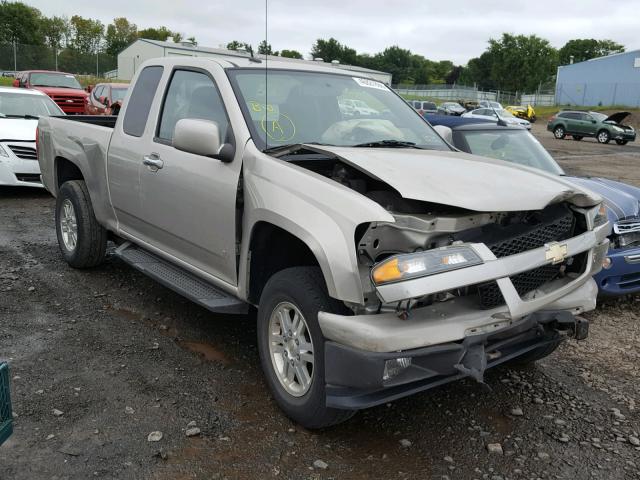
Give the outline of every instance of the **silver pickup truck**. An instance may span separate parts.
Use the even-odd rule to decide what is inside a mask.
[[[94,267],[103,261],[110,240],[118,258],[215,313],[246,313],[251,306],[257,307],[259,353],[269,389],[284,412],[305,427],[321,428],[347,419],[356,411],[467,376],[482,382],[485,369],[507,362],[530,362],[550,354],[566,337],[585,338],[589,326],[578,314],[595,308],[596,288],[591,276],[600,269],[610,229],[598,196],[558,177],[510,163],[463,154],[446,143],[407,103],[380,82],[328,66],[239,58],[233,61],[197,58],[167,58],[148,61],[140,67],[118,117],[41,117],[38,132],[38,154],[44,186],[57,198],[55,223],[61,254],[72,268]],[[343,109],[350,99],[367,104],[366,115]]]

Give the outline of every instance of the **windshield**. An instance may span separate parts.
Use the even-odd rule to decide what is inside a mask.
[[[489,130],[469,131],[459,130],[455,132],[456,139],[454,143],[458,148],[469,153],[506,161],[543,170],[549,173],[560,175],[564,174],[562,169],[532,134],[523,129],[515,129],[506,128],[498,130]]]
[[[353,146],[365,143],[385,141],[398,142],[411,142],[422,148],[448,150],[448,146],[422,118],[403,100],[383,84],[373,80],[336,74],[273,69],[268,71],[268,84],[265,83],[265,70],[252,68],[227,70],[235,92],[257,147],[262,149],[297,143],[316,143],[341,146]],[[356,108],[344,108],[351,104]]]
[[[450,102],[445,102],[441,105],[448,107],[458,107],[462,108],[458,103]]]
[[[30,78],[30,85],[33,86],[58,87],[63,88],[82,89],[80,84],[73,75],[68,74],[50,73],[31,73]]]
[[[607,119],[608,117],[608,115],[596,112],[589,112],[589,116],[590,115],[599,122],[601,122]]]
[[[513,114],[512,115],[509,111],[502,109],[496,109],[497,114],[501,117],[508,118],[515,118]]]
[[[128,89],[126,88],[113,88],[113,86],[111,92],[112,100],[111,98],[112,103],[118,102],[123,100],[126,94]]]
[[[4,116],[11,117],[22,117],[26,115],[37,116],[64,115],[62,111],[48,96],[29,94],[0,92],[0,117]]]

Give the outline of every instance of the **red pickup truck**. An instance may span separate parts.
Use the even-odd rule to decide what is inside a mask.
[[[13,83],[13,87],[27,88],[31,88],[39,90],[51,97],[58,106],[67,114],[85,114],[85,105],[88,94],[82,87],[74,75],[66,73],[60,72],[41,70],[31,70],[29,71],[23,71],[18,73]]]

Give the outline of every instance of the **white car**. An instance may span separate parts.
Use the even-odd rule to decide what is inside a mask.
[[[340,103],[353,114],[362,115],[376,115],[380,113],[378,110],[372,108],[365,102],[361,100],[357,99],[345,99]]]
[[[486,100],[481,100],[479,103],[479,107],[484,108],[493,108],[502,110],[503,106],[499,102]]]
[[[29,186],[42,187],[39,165],[37,159],[35,144],[37,124],[40,116],[64,115],[63,111],[45,94],[39,91],[6,87],[0,87],[0,186]]]
[[[494,121],[502,120],[509,125],[515,125],[523,127],[529,130],[531,129],[531,124],[529,121],[522,119],[516,117],[509,112],[503,109],[487,108],[479,108],[463,114],[462,117],[469,118],[475,118]]]

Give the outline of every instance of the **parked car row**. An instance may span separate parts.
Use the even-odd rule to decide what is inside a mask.
[[[38,90],[48,95],[67,114],[108,115],[117,115],[127,90],[129,84],[119,83],[101,83],[84,89],[80,83],[74,75],[62,72],[56,72],[40,70],[31,70],[16,73],[13,83],[14,87]]]

